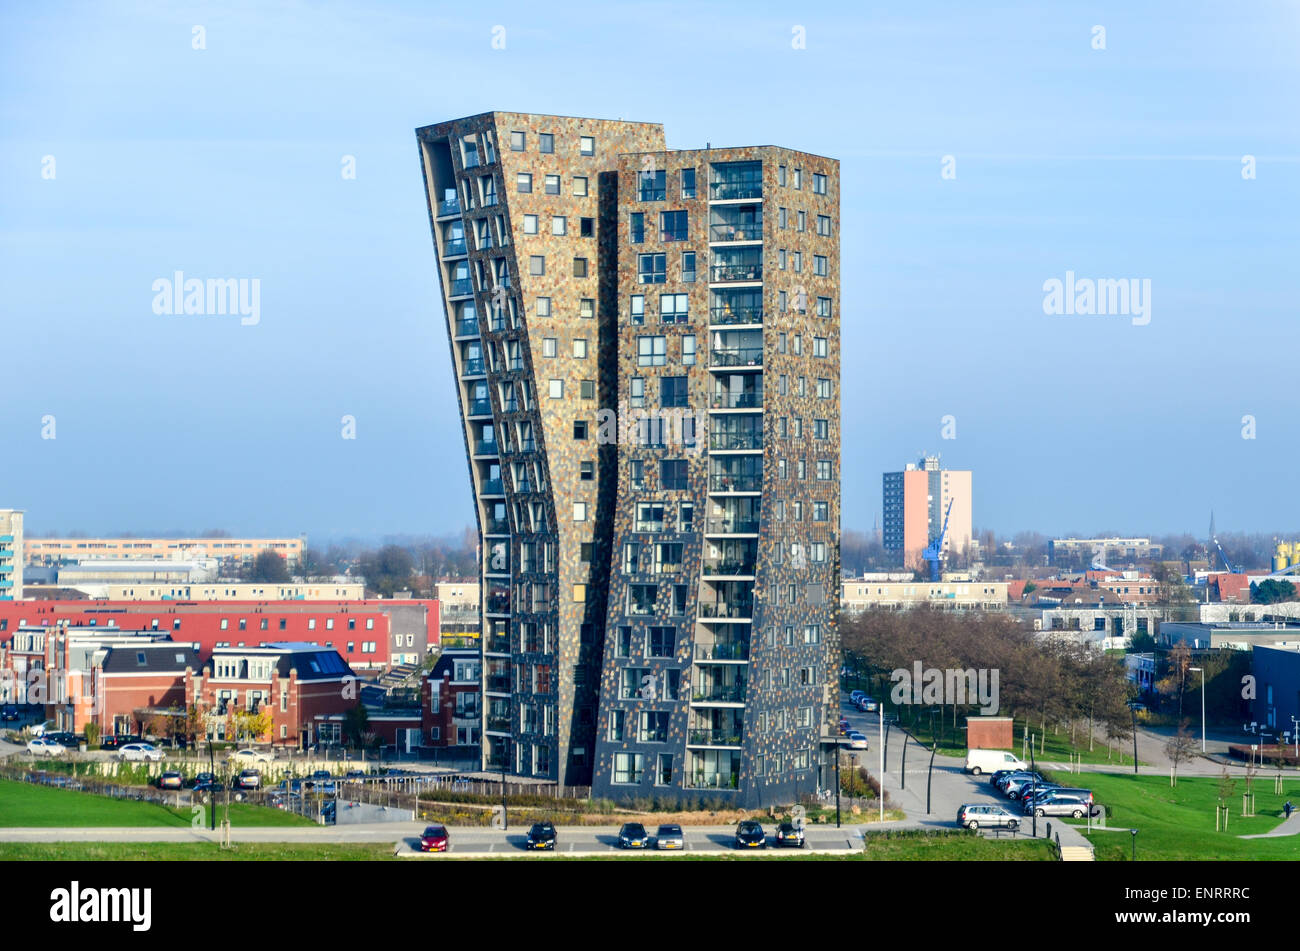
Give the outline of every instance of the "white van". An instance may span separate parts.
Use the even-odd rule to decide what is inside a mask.
[[[1012,753],[1003,750],[985,749],[969,749],[964,770],[975,775],[1008,769],[1025,770],[1029,768],[1024,762]]]

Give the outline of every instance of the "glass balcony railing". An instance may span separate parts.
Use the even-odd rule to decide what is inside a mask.
[[[709,433],[709,449],[714,450],[758,450],[763,448],[763,436],[761,432],[715,432]]]
[[[710,308],[710,323],[720,325],[749,324],[761,323],[763,319],[763,307],[737,307],[726,306]]]
[[[688,787],[702,789],[738,789],[738,773],[697,773],[690,780]]]
[[[763,349],[759,347],[748,347],[746,348],[728,348],[711,350],[711,367],[742,367],[763,366]]]
[[[487,652],[496,653],[510,653],[510,647],[509,638],[504,636],[490,637],[485,640],[485,648]]]
[[[710,475],[710,491],[718,492],[741,491],[760,491],[762,482],[761,474],[723,474]]]
[[[759,518],[746,519],[731,517],[717,517],[706,519],[706,533],[711,534],[757,534],[759,530]]]
[[[461,206],[457,197],[439,202],[438,209],[438,215],[439,217],[457,214],[461,213]]]
[[[753,241],[762,240],[763,234],[763,227],[761,223],[713,224],[710,228],[710,240],[714,242],[735,241]]]
[[[461,279],[453,279],[450,283],[450,296],[464,296],[473,294],[473,286],[470,278],[465,278]]]
[[[447,240],[444,245],[444,256],[461,256],[467,254],[467,248],[464,238]]]
[[[696,644],[695,657],[699,661],[722,660],[749,660],[749,643],[745,641],[710,644]]]
[[[701,602],[699,608],[699,616],[703,618],[738,619],[752,617],[753,600],[732,602],[710,601]]]
[[[760,262],[751,264],[724,264],[712,265],[710,269],[712,282],[754,281],[761,280],[763,268]]]
[[[712,394],[710,404],[713,408],[730,409],[762,408],[763,396],[762,390],[757,391],[737,392],[716,392]]]
[[[509,534],[509,525],[506,519],[487,518],[484,523],[484,532],[487,534]]]
[[[705,559],[703,565],[704,573],[710,575],[753,575],[755,570],[755,561],[751,559]]]
[[[498,443],[494,440],[490,440],[480,439],[475,441],[475,454],[480,455],[496,455],[498,451]]]
[[[763,193],[761,179],[757,180],[715,181],[710,184],[712,200],[760,199]]]
[[[470,401],[469,408],[469,415],[475,416],[492,415],[492,409],[490,400],[486,399],[476,399]]]
[[[697,702],[729,702],[733,703],[744,702],[745,698],[745,685],[742,683],[734,685],[704,685],[693,693],[693,700]]]
[[[708,730],[692,729],[689,735],[689,741],[690,745],[741,746],[741,737],[739,731],[721,730]]]
[[[504,495],[504,485],[502,479],[488,479],[483,483],[482,494],[487,495]]]
[[[462,373],[463,376],[485,375],[485,365],[482,357],[465,358]]]
[[[510,692],[510,676],[507,674],[491,674],[486,677],[486,689],[490,691],[499,692]]]
[[[457,337],[476,336],[480,334],[480,326],[477,319],[468,319],[462,318],[455,321],[455,333]]]

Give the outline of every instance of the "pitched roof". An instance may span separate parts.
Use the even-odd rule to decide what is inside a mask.
[[[192,646],[168,642],[160,643],[109,647],[100,666],[105,673],[181,673],[188,667],[196,670],[200,667],[199,654]]]

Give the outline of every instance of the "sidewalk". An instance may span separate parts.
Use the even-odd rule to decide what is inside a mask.
[[[1267,833],[1239,836],[1237,838],[1248,839],[1288,836],[1300,834],[1300,809],[1292,812],[1290,818],[1286,819],[1273,830]]]

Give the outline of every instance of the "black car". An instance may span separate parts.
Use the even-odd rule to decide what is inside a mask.
[[[102,750],[116,750],[123,746],[134,743],[139,743],[143,742],[142,737],[134,734],[118,734],[101,737],[100,744]]]
[[[623,824],[620,830],[618,840],[619,847],[625,849],[629,848],[644,849],[649,848],[649,837],[643,824],[632,822]]]
[[[7,722],[17,721],[20,716],[19,712],[16,706],[11,704],[7,704],[0,708],[0,721]]]
[[[217,783],[217,775],[211,772],[197,772],[193,779],[191,785],[196,788],[201,785],[208,784],[213,784]]]
[[[529,829],[526,842],[526,848],[530,850],[550,849],[554,850],[556,843],[556,831],[554,826],[550,821],[536,823]]]
[[[192,801],[197,802],[205,801],[211,796],[224,790],[224,786],[219,782],[203,782],[195,784],[192,790]]]
[[[766,848],[766,837],[762,825],[756,820],[744,820],[738,824],[735,836],[735,847],[740,849],[757,848]]]
[[[776,843],[780,846],[801,848],[805,846],[805,837],[803,828],[787,821],[780,824],[776,832]]]
[[[59,731],[57,732],[47,732],[44,736],[45,739],[58,743],[68,749],[73,750],[78,749],[80,743],[84,742],[84,738],[74,733],[66,731]]]

